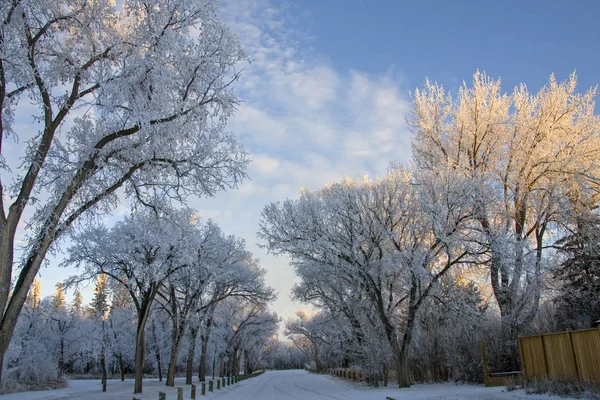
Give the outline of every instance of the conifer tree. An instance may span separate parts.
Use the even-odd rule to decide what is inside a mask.
[[[94,295],[89,307],[89,315],[93,318],[97,318],[106,319],[109,307],[108,306],[108,298],[109,294],[108,287],[108,277],[104,274],[100,274],[97,278],[95,287],[94,291]]]
[[[27,298],[27,304],[32,308],[38,308],[40,303],[41,293],[41,284],[39,279],[35,277],[32,287],[29,292]]]
[[[555,301],[557,308],[557,320],[560,329],[578,329],[590,327],[593,322],[600,319],[600,265],[600,218],[593,211],[586,214],[581,214],[576,217],[576,226],[573,232],[563,238],[560,242],[559,254],[564,255],[564,260],[554,272],[554,277],[560,281],[560,291]]]
[[[53,306],[58,309],[59,308],[64,308],[66,303],[65,296],[64,288],[62,283],[60,282],[56,284],[56,286],[55,293],[53,302]]]
[[[83,299],[80,291],[76,290],[74,294],[73,301],[71,305],[71,310],[72,314],[79,315],[81,315],[83,311]]]

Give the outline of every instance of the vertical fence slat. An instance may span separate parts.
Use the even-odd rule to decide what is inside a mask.
[[[590,381],[600,382],[600,328],[548,334],[519,338],[519,343],[524,377],[529,379],[549,377],[560,379],[577,380],[582,379]]]

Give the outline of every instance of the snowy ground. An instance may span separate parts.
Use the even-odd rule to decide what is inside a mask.
[[[503,388],[487,388],[479,386],[446,384],[414,385],[408,389],[379,388],[375,389],[353,384],[325,375],[317,375],[300,370],[270,372],[209,394],[205,397],[200,395],[200,390],[198,386],[197,399],[208,398],[223,400],[287,400],[291,399],[310,400],[384,400],[388,396],[398,400],[419,399],[439,399],[452,400],[475,399],[503,400],[510,399],[561,399],[557,397],[544,395],[526,395],[523,390],[505,392]],[[69,388],[51,391],[30,392],[0,395],[0,400],[68,400],[75,399],[98,400],[115,400],[132,399],[133,381],[109,381],[107,393],[102,393],[99,381],[87,380],[69,381]],[[156,380],[146,380],[144,384],[144,393],[134,397],[146,400],[157,400],[159,391],[167,392],[167,400],[177,399],[175,388],[168,388]],[[176,385],[185,387],[184,398],[190,400],[190,387],[184,385],[183,380],[176,380]]]

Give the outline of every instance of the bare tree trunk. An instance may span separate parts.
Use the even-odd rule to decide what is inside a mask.
[[[155,330],[155,322],[153,318],[151,328],[152,326],[152,334],[154,347],[155,357],[157,361],[157,368],[158,372],[159,382],[162,382],[162,365],[160,353],[160,348],[159,348]]]
[[[107,384],[107,374],[105,358],[104,354],[105,350],[103,344],[102,348],[102,352],[100,358],[100,363],[102,375],[101,381],[102,385],[102,392],[106,392]]]
[[[234,376],[239,374],[239,349],[235,348],[233,352],[232,363],[231,371],[231,375]]]
[[[142,393],[143,379],[143,366],[145,359],[145,326],[147,322],[152,304],[158,290],[159,284],[154,287],[149,289],[141,295],[142,299],[139,302],[140,306],[138,309],[138,320],[136,336],[135,365],[135,375],[134,394]],[[159,372],[160,370],[160,364],[159,366]]]
[[[60,348],[60,356],[58,362],[58,378],[62,380],[64,369],[64,337],[62,337],[62,333],[61,331]]]
[[[250,364],[249,355],[247,350],[245,348],[244,353],[245,372],[243,373],[248,374],[252,373],[252,370]]]
[[[188,353],[186,369],[186,385],[192,384],[193,366],[195,353],[196,341],[197,337],[198,329],[192,326],[190,329],[190,345],[188,349]]]
[[[387,363],[382,366],[383,376],[383,386],[387,387],[388,385],[388,373],[389,371]]]
[[[201,337],[202,340],[201,355],[199,373],[199,381],[205,381],[206,374],[207,354],[207,349],[212,323],[212,315],[207,321],[206,331]]]
[[[321,372],[323,368],[322,369],[322,365],[319,356],[318,348],[316,343],[313,343],[313,350],[315,362],[315,367],[316,365],[317,372]]]
[[[178,356],[184,336],[185,332],[185,324],[181,323],[178,331],[175,338],[175,343],[173,343],[171,349],[171,353],[168,370],[167,376],[167,380],[166,385],[169,386],[174,387],[174,380],[176,369],[176,365]]]
[[[122,353],[119,353],[118,357],[118,361],[120,374],[120,380],[123,381],[124,381],[125,377],[124,369],[124,365]]]
[[[136,337],[135,363],[135,376],[134,395],[142,392],[143,366],[145,358],[145,344],[144,329],[138,329]],[[160,365],[159,370],[160,372]]]

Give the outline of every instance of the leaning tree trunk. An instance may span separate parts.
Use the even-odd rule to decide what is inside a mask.
[[[175,336],[175,340],[171,348],[171,354],[170,359],[167,376],[167,380],[166,385],[169,386],[174,387],[174,382],[177,360],[185,332],[185,323],[181,323],[179,328]]]
[[[196,341],[197,337],[198,329],[192,326],[190,329],[190,345],[188,349],[188,353],[186,369],[186,385],[192,384],[193,366],[195,353]]]

